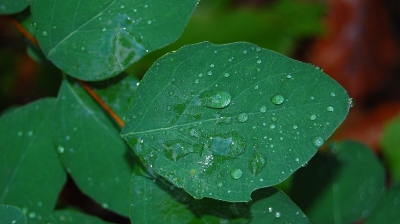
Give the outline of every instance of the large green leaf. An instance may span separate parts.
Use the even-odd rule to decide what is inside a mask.
[[[317,154],[309,163],[307,167],[303,168],[296,172],[293,179],[293,189],[291,193],[292,200],[303,209],[313,223],[321,223],[325,224],[334,223],[351,223],[363,217],[367,217],[370,212],[380,198],[382,190],[384,186],[384,171],[382,166],[370,149],[360,143],[349,141],[344,141],[333,145],[332,150],[333,153],[326,152]]]
[[[397,118],[387,124],[381,141],[383,158],[386,164],[393,179],[400,182],[400,141],[399,135],[400,137],[400,115]]]
[[[400,182],[396,182],[390,189],[386,191],[383,197],[380,201],[370,213],[368,217],[364,223],[366,224],[370,224],[393,223],[400,223]]]
[[[59,94],[55,112],[54,135],[60,158],[70,174],[80,189],[104,207],[123,215],[128,216],[129,202],[129,187],[131,172],[134,162],[134,157],[133,153],[119,135],[120,129],[93,99],[86,92],[80,85],[73,80],[69,79],[63,81]],[[99,92],[99,94],[109,105],[114,110],[122,117],[122,110],[126,112],[131,94],[136,87],[137,80],[129,76],[122,78],[118,76],[113,79],[91,85]]]
[[[181,189],[177,188],[173,185],[164,181],[160,178],[156,179],[141,176],[133,175],[132,181],[130,217],[132,223],[250,223],[284,223],[309,223],[308,219],[290,199],[281,192],[273,188],[267,188],[258,190],[252,194],[253,202],[249,204],[247,203],[232,203],[206,198],[199,200],[195,199]]]
[[[55,99],[44,99],[22,107],[7,115],[0,118],[0,160],[0,203],[6,203],[19,206],[29,219],[29,223],[35,223],[54,208],[60,191],[66,180],[66,174],[58,158],[51,138],[52,132],[52,116],[55,103]]]
[[[26,8],[30,5],[30,0],[1,0],[0,3],[0,15],[5,15],[12,14],[20,12]]]
[[[92,216],[72,210],[56,210],[51,213],[46,217],[43,219],[42,223],[49,224],[69,223],[74,224],[78,224],[76,223],[83,224],[104,224],[109,223],[104,221],[97,217]]]
[[[192,12],[197,4],[197,0],[171,0],[167,1],[139,0],[132,1],[124,0],[117,1],[105,0],[70,0],[67,4],[63,1],[34,0],[31,8],[34,19],[34,26],[36,30],[36,36],[44,53],[53,63],[72,76],[86,80],[99,80],[108,78],[116,75],[147,53],[164,46],[176,40],[182,32]]]
[[[184,47],[159,59],[148,71],[139,86],[131,103],[122,135],[142,160],[146,162],[156,172],[196,198],[208,197],[229,201],[249,201],[252,190],[277,184],[286,178],[314,155],[316,151],[344,119],[349,110],[349,97],[344,89],[319,69],[247,43],[236,43],[224,45],[215,45],[205,42]]]
[[[12,206],[7,204],[7,205],[2,204],[1,206],[0,204],[0,223],[9,224],[26,224],[27,222],[26,217],[23,213],[18,207]]]

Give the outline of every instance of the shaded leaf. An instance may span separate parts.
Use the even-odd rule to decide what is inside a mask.
[[[392,177],[396,181],[400,181],[400,163],[399,165],[400,157],[400,116],[398,116],[386,125],[381,141],[383,158],[386,164]]]
[[[48,215],[48,216],[43,219],[42,223],[51,224],[65,223],[69,223],[76,224],[74,223],[85,224],[102,224],[109,223],[104,221],[97,217],[92,216],[76,211],[70,210],[66,209],[68,210],[58,210],[54,211]]]
[[[0,3],[0,15],[6,15],[18,13],[22,11],[29,6],[31,1],[29,0],[2,0]]]
[[[76,0],[69,1],[66,5],[64,1],[52,1],[50,5],[47,0],[37,0],[32,3],[32,12],[35,23],[36,36],[45,55],[56,65],[68,74],[83,80],[102,80],[117,75],[131,64],[149,52],[162,47],[176,40],[182,32],[192,12],[197,4],[197,0],[148,1],[144,0],[133,1],[124,0],[118,1],[100,0],[88,0],[84,1]]]
[[[316,151],[337,127],[348,113],[349,105],[349,97],[344,89],[317,68],[291,59],[248,43],[238,43],[219,45],[204,42],[186,47],[160,58],[145,75],[132,100],[125,124],[121,134],[144,162],[151,166],[153,170],[196,198],[208,197],[229,201],[249,201],[252,190],[277,184],[286,178],[314,155]]]
[[[35,223],[54,208],[59,193],[66,180],[66,175],[55,151],[51,136],[52,135],[51,120],[55,103],[55,99],[43,99],[22,107],[9,114],[0,118],[0,151],[0,203],[5,203],[15,205],[21,208],[24,213],[29,217],[29,223]]]
[[[319,153],[308,163],[307,167],[298,170],[294,176],[293,181],[293,188],[291,194],[292,199],[308,216],[313,223],[351,223],[363,217],[366,217],[373,208],[381,196],[381,191],[384,186],[384,171],[382,166],[370,149],[359,143],[351,141],[343,141],[332,146],[332,153]]]
[[[2,204],[1,206],[0,204],[0,223],[4,223],[19,224],[26,224],[27,222],[26,217],[21,210],[17,207],[9,205]]]
[[[134,162],[134,155],[119,135],[119,129],[113,121],[81,86],[72,79],[67,79],[63,81],[59,94],[55,112],[54,134],[58,152],[61,159],[74,181],[83,192],[99,203],[104,207],[123,215],[128,216],[129,200],[129,187],[131,172]],[[131,94],[119,94],[122,90],[131,93],[136,87],[137,80],[130,76],[122,77],[119,76],[101,83],[97,83],[92,85],[100,94],[104,98],[111,108],[120,113],[127,110],[128,105]]]
[[[400,221],[400,215],[399,211],[400,203],[400,184],[398,181],[397,183],[393,185],[390,189],[385,192],[382,198],[372,211],[371,209],[369,216],[367,218],[364,223],[367,224],[393,223],[399,223]]]

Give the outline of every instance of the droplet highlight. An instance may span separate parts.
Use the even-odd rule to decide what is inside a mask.
[[[285,99],[284,98],[282,95],[276,95],[272,97],[271,100],[275,105],[279,105],[283,103]]]
[[[242,170],[240,169],[233,169],[231,172],[231,177],[236,180],[241,178],[243,173],[242,174]]]
[[[230,104],[231,100],[231,95],[226,91],[204,91],[206,92],[202,92],[199,97],[200,101],[200,105],[206,107],[218,109],[221,109],[226,107]]]
[[[320,147],[324,144],[324,139],[321,137],[317,136],[312,138],[312,143],[315,147],[319,148]]]
[[[266,165],[267,161],[265,157],[259,152],[254,152],[254,153],[250,159],[249,165],[249,169],[253,176],[257,175],[257,174],[261,173],[262,170],[265,165]]]
[[[248,119],[248,114],[246,113],[242,113],[237,116],[237,121],[241,123],[243,123],[247,121]]]

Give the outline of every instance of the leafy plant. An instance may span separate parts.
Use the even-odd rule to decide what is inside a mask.
[[[148,1],[70,1],[66,4],[59,1],[34,0],[30,2],[31,15],[19,21],[35,38],[26,33],[34,45],[36,37],[43,54],[32,44],[30,54],[39,60],[49,60],[63,72],[63,79],[57,98],[46,98],[6,112],[0,118],[1,177],[0,182],[0,223],[105,223],[101,219],[84,214],[72,208],[55,208],[58,196],[69,175],[82,192],[107,209],[130,219],[132,223],[309,223],[307,216],[313,221],[319,223],[352,222],[371,213],[370,223],[379,223],[386,217],[383,209],[399,193],[397,184],[381,199],[384,180],[383,168],[374,155],[363,145],[353,142],[342,142],[329,146],[330,150],[313,156],[345,118],[353,102],[344,89],[317,67],[297,61],[250,43],[240,42],[219,45],[206,42],[188,45],[159,57],[141,80],[122,72],[148,53],[169,44],[179,37],[198,2],[194,0]],[[24,9],[27,1],[1,2],[1,14],[12,14]],[[293,184],[289,197],[275,187],[290,177]],[[367,163],[369,169],[361,169]]]

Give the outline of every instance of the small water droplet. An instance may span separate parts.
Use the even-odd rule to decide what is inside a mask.
[[[211,150],[215,155],[220,155],[234,158],[238,156],[242,153],[243,153],[245,149],[246,143],[243,137],[242,137],[236,132],[232,132],[220,136],[216,136],[212,137]]]
[[[320,147],[324,144],[324,139],[321,137],[317,136],[312,138],[312,143],[315,147],[319,148]]]
[[[258,46],[256,49],[256,52],[260,52],[261,50],[260,46],[259,48]]]
[[[259,87],[258,85],[257,85],[253,88],[257,90]]]
[[[335,92],[331,92],[330,95],[330,96],[335,97],[336,96]]]
[[[33,132],[32,131],[28,131],[28,135],[29,137],[33,136]]]
[[[207,73],[208,75],[212,75],[212,71],[208,71]]]
[[[273,212],[273,208],[271,207],[269,207],[268,210],[270,213]]]
[[[106,31],[108,29],[104,28],[103,27],[102,31]]]
[[[205,91],[201,93],[199,97],[200,101],[200,105],[206,107],[219,109],[227,107],[230,103],[231,101],[231,97],[228,91]]]
[[[217,185],[218,187],[222,187],[222,183],[220,181]]]
[[[47,31],[43,31],[42,34],[42,36],[46,37],[47,35],[48,37],[48,32]]]
[[[275,211],[275,216],[276,218],[280,218],[281,217],[281,213],[277,211],[276,213]]]
[[[276,95],[272,97],[271,100],[274,104],[279,105],[283,103],[285,99],[284,98],[282,95]]]
[[[247,50],[244,50],[243,53],[246,54],[247,54]]]
[[[267,107],[266,106],[262,106],[259,108],[260,112],[265,113],[267,111]]]
[[[316,116],[317,115],[313,114],[310,116],[310,120],[314,121],[315,119],[316,121]]]
[[[350,108],[354,107],[355,103],[354,99],[353,98],[349,98],[348,103],[348,104]]]
[[[82,46],[81,49],[83,52],[85,49],[85,47]]]
[[[263,61],[259,60],[257,62],[258,64],[262,64],[260,63]]]
[[[292,77],[292,75],[288,74],[287,73],[286,78],[291,79]]]
[[[272,121],[277,121],[278,118],[274,116],[272,117],[271,118]]]
[[[246,113],[242,113],[237,116],[237,121],[241,123],[246,122],[248,119],[248,114]]]
[[[38,29],[38,23],[34,22],[33,21],[32,26],[35,30]]]
[[[300,161],[299,158],[296,158],[295,161],[298,162]]]
[[[230,74],[229,73],[225,73],[224,76],[224,77],[228,78]]]
[[[64,151],[64,147],[62,146],[58,146],[57,150],[58,150],[59,153],[63,153]]]
[[[150,21],[149,19],[147,22],[148,25],[151,25],[152,23],[151,19]]]
[[[36,218],[36,213],[34,212],[30,212],[28,216],[28,217],[32,219]]]
[[[123,5],[121,5],[120,8],[123,9],[126,7]]]
[[[210,67],[213,68],[216,66],[213,64],[211,64]]]
[[[196,84],[199,83],[199,79],[196,79],[195,82]]]
[[[241,169],[233,169],[231,172],[231,177],[236,180],[241,178],[242,174],[243,174]]]
[[[326,111],[333,112],[334,110],[335,109],[331,106],[328,106],[326,109],[328,110]]]
[[[295,130],[299,127],[297,125],[293,125],[293,129]]]
[[[66,140],[70,140],[70,136],[66,136]]]
[[[254,152],[254,153],[250,159],[249,167],[250,171],[254,176],[260,173],[267,162],[265,157],[259,152]]]
[[[108,208],[108,204],[106,203],[102,203],[102,207],[106,209]]]
[[[273,124],[271,124],[270,127],[271,130],[273,130],[277,127]]]
[[[169,95],[172,96],[174,95],[174,91],[172,89],[170,92],[169,90]]]
[[[20,138],[23,134],[23,132],[21,131],[20,132],[19,130],[18,135]]]

